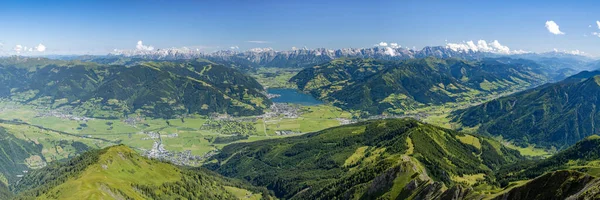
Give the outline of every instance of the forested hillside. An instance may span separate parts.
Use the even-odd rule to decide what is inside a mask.
[[[269,194],[266,190],[248,185],[242,182],[225,178],[204,169],[184,168],[177,167],[171,164],[145,158],[141,156],[126,146],[115,146],[106,149],[90,151],[65,163],[55,163],[45,168],[34,171],[27,175],[17,184],[12,187],[13,191],[18,194],[17,199],[39,198],[44,199],[96,199],[100,198],[121,199],[238,199],[243,198],[258,199],[262,198],[269,199]]]
[[[461,185],[487,184],[493,185],[497,183],[492,171],[503,165],[519,161],[521,158],[518,152],[505,148],[499,143],[489,138],[460,133],[426,124],[410,119],[394,119],[373,121],[327,129],[320,132],[289,138],[228,145],[215,158],[217,163],[206,166],[224,175],[236,178],[245,179],[258,186],[263,186],[274,191],[278,198],[305,199],[363,199],[384,198],[388,199],[421,198],[430,199],[445,196],[455,196],[455,192],[460,194],[479,195],[468,188]]]
[[[431,57],[422,59],[414,59],[403,61],[387,61],[371,59],[340,59],[305,69],[289,80],[294,83],[302,90],[342,108],[361,111],[373,114],[386,113],[401,113],[426,106],[457,102],[467,102],[503,92],[520,90],[543,83],[551,79],[551,75],[541,66],[532,61],[501,58],[503,59],[486,59],[474,62],[457,59],[441,59]]]
[[[27,165],[35,165],[34,160],[42,159],[41,154],[42,147],[33,143],[19,139],[9,133],[2,127],[0,127],[0,183],[5,185],[14,183],[19,179],[18,176],[22,175],[31,168]],[[37,161],[41,162],[42,160]]]
[[[47,107],[66,109],[84,116],[103,118],[113,118],[136,114],[155,117],[171,117],[187,114],[227,113],[233,115],[254,115],[261,114],[271,103],[265,95],[262,86],[253,78],[233,69],[209,61],[201,60],[174,62],[143,62],[131,66],[111,65],[103,65],[94,63],[76,62],[62,62],[50,60],[36,60],[32,58],[20,58],[24,60],[4,61],[5,65],[0,65],[0,96],[22,102]]]
[[[554,147],[558,149],[563,149],[593,134],[598,134],[598,129],[596,124],[600,124],[600,115],[597,109],[600,103],[600,71],[583,72],[560,82],[544,85],[505,97],[499,98],[473,107],[453,112],[453,120],[467,127],[478,127],[478,132],[484,134],[500,135],[504,138],[522,146],[533,144],[548,148]]]

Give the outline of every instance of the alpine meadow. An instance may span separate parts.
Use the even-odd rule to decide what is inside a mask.
[[[340,1],[230,1],[180,1],[140,0],[72,1],[8,0],[0,4],[0,170],[0,200],[62,199],[135,200],[155,199],[208,200],[234,199],[345,200],[585,200],[600,199],[600,48],[600,17],[597,12],[600,2],[535,1]]]

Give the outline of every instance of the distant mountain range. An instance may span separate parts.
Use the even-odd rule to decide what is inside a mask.
[[[587,68],[589,64],[593,59],[585,56],[559,52],[537,53],[509,54],[499,54],[481,51],[465,50],[456,50],[443,46],[428,46],[420,50],[416,50],[403,48],[381,47],[361,48],[327,49],[323,48],[311,49],[299,49],[284,51],[278,51],[268,48],[258,48],[242,52],[229,50],[219,51],[211,53],[204,53],[189,49],[161,49],[153,51],[143,51],[139,50],[129,51],[120,51],[112,53],[107,57],[126,57],[150,59],[173,60],[197,58],[202,58],[241,63],[245,62],[251,64],[267,67],[275,67],[290,68],[305,67],[330,61],[339,58],[369,58],[389,60],[401,60],[415,58],[435,57],[440,58],[457,58],[470,60],[491,57],[504,57],[521,58],[544,62],[549,62],[558,69],[565,68],[570,68],[578,70]]]
[[[457,111],[453,113],[453,120],[467,127],[478,127],[479,132],[486,134],[499,135],[520,145],[526,145],[530,143],[549,148],[554,147],[561,149],[567,147],[588,136],[599,133],[600,115],[598,111],[600,104],[600,71],[585,71],[557,83],[546,84],[535,88],[487,102],[480,105]]]

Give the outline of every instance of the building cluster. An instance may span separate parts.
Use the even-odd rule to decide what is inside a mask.
[[[336,121],[337,119],[340,123],[340,125],[345,125],[352,124],[357,122],[359,121],[351,119],[345,118],[336,118]]]
[[[260,117],[267,118],[273,118],[275,117],[282,116],[286,118],[292,118],[294,119],[299,117],[301,113],[298,111],[300,110],[299,106],[285,103],[273,103],[270,107],[270,111],[265,113]]]
[[[55,117],[63,119],[71,120],[76,121],[84,121],[86,122],[93,119],[91,118],[85,117],[72,115],[70,114],[65,114],[64,112],[60,112],[55,110],[50,110],[46,111],[40,111],[38,112],[36,117]]]
[[[137,124],[138,123],[142,121],[143,120],[139,117],[129,117],[123,120],[124,123],[135,127]]]
[[[194,166],[198,165],[201,161],[211,157],[212,156],[217,153],[216,150],[207,153],[207,154],[200,156],[192,154],[190,150],[188,150],[181,152],[170,151],[166,150],[160,139],[154,142],[152,149],[146,151],[141,155],[151,158],[170,162],[177,165],[181,165]]]
[[[160,139],[160,134],[157,132],[146,132],[144,133],[148,136],[143,138],[141,139],[143,140],[153,140]]]
[[[301,132],[289,130],[279,130],[275,131],[276,134],[280,136],[283,135],[289,135],[296,134],[300,134]]]
[[[273,94],[270,93],[266,94],[267,98],[271,99],[280,97],[282,95],[278,94]]]

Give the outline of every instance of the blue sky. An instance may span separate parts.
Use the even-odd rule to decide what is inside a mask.
[[[592,33],[600,31],[595,21],[600,20],[600,2],[594,1],[573,3],[569,1],[423,1],[360,1],[324,0],[284,1],[233,0],[181,1],[151,0],[57,1],[53,2],[26,0],[3,0],[0,4],[0,32],[1,54],[15,54],[15,46],[33,48],[32,54],[105,54],[115,49],[135,49],[138,40],[156,48],[186,47],[212,51],[237,46],[242,50],[261,47],[271,47],[277,50],[287,50],[293,47],[324,48],[369,47],[380,42],[397,43],[405,47],[435,46],[474,40],[498,41],[512,50],[543,52],[555,49],[572,51],[577,50],[596,56],[600,55],[600,38]],[[553,35],[544,25],[549,20],[553,20],[564,34]],[[44,52],[34,52],[39,43],[46,47]]]

